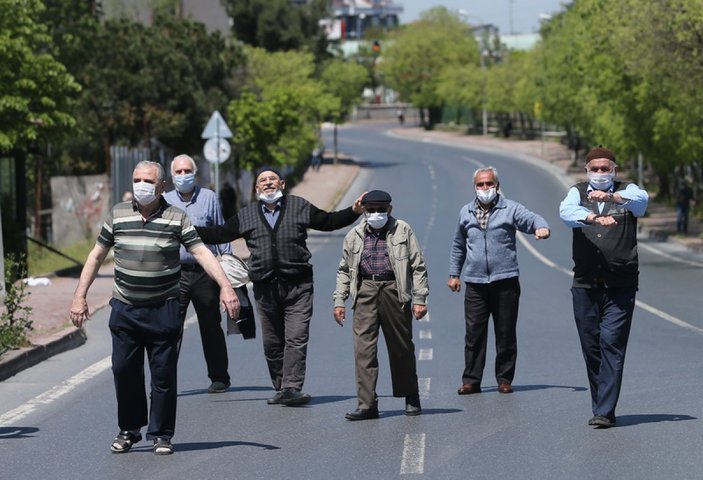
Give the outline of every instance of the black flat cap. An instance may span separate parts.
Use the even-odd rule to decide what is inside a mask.
[[[362,200],[362,204],[373,203],[388,203],[390,204],[392,200],[391,196],[387,192],[379,190],[373,190],[365,194]]]

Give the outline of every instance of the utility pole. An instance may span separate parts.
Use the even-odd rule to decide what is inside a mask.
[[[515,1],[516,0],[508,0],[509,8],[509,30],[511,35],[515,34],[513,26],[513,5]]]

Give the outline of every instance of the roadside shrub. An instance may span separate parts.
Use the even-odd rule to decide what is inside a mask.
[[[27,285],[21,280],[27,276],[27,260],[25,255],[8,254],[4,260],[5,288],[6,294],[0,315],[0,354],[12,349],[28,346],[27,334],[32,328],[30,317],[33,308],[23,305],[30,294],[27,290]]]

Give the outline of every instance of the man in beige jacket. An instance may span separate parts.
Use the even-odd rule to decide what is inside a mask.
[[[376,390],[378,371],[377,348],[379,327],[383,330],[389,356],[394,397],[405,397],[405,415],[412,416],[421,414],[416,368],[415,349],[412,337],[412,317],[420,319],[428,313],[426,303],[429,290],[425,262],[412,229],[406,222],[391,217],[391,197],[386,191],[373,190],[363,197],[364,220],[347,234],[344,241],[342,258],[338,267],[333,316],[341,327],[345,319],[345,300],[351,296],[353,312],[353,330],[358,406],[355,411],[346,414],[345,418],[352,421],[379,418]]]

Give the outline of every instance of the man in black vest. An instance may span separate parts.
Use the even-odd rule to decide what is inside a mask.
[[[249,274],[261,323],[264,351],[273,385],[277,392],[267,403],[291,406],[309,403],[311,396],[301,391],[305,377],[309,326],[313,310],[313,269],[309,261],[311,254],[306,245],[307,229],[330,231],[345,227],[355,222],[362,211],[360,196],[351,207],[335,212],[323,211],[301,197],[282,194],[286,184],[279,171],[272,167],[263,167],[257,170],[255,188],[259,200],[244,207],[221,226],[196,228],[204,243],[222,244],[243,237],[251,254],[249,261]]]
[[[572,290],[574,314],[590,385],[593,416],[587,423],[598,428],[608,428],[616,424],[615,411],[621,387],[624,362],[638,286],[637,218],[644,215],[648,202],[648,194],[634,183],[615,181],[616,168],[615,157],[612,151],[600,146],[588,151],[587,158],[588,181],[578,183],[571,188],[560,206],[560,217],[568,227],[573,228],[573,246],[574,274]]]

